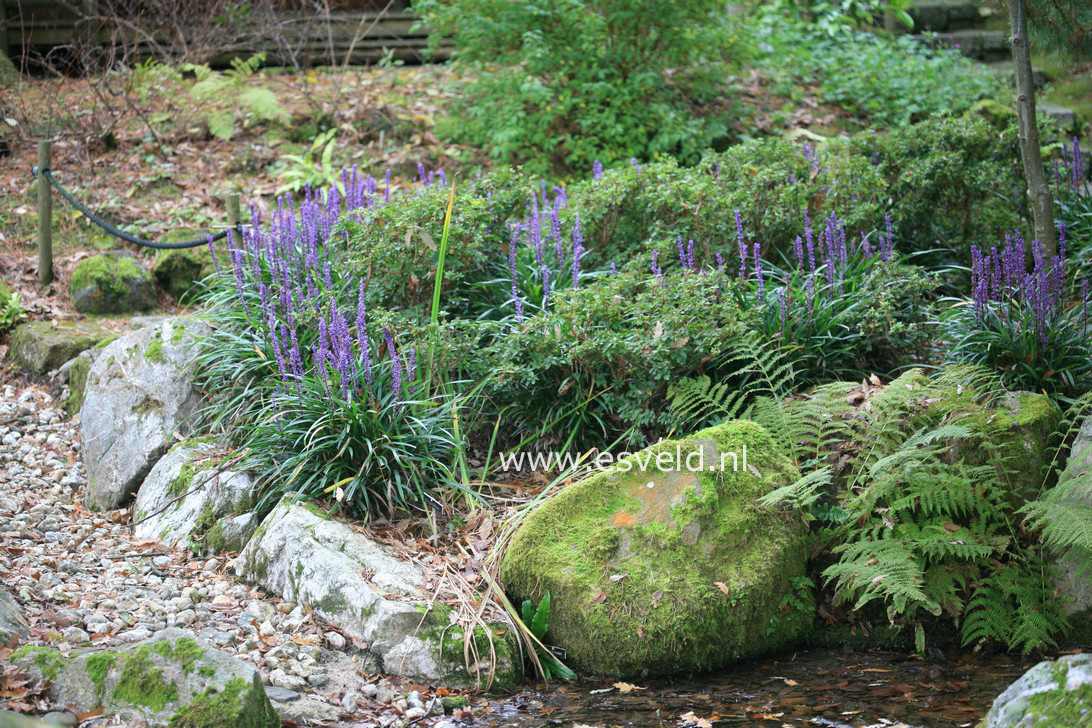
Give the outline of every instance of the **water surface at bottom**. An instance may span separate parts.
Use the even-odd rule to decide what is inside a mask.
[[[506,726],[727,726],[750,725],[787,726],[807,725],[834,726],[973,726],[985,715],[996,696],[1037,661],[1008,655],[954,654],[938,661],[894,652],[845,653],[833,650],[811,650],[741,665],[733,669],[711,675],[672,681],[640,681],[615,687],[611,681],[556,684],[541,690],[528,690],[492,705],[486,714],[478,713],[479,725]]]

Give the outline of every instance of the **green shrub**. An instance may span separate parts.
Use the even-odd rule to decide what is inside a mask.
[[[415,0],[413,6],[424,18],[434,38],[453,38],[458,60],[474,70],[454,119],[438,129],[447,135],[486,149],[497,160],[520,165],[537,174],[567,176],[586,173],[598,158],[607,166],[630,157],[647,158],[667,153],[693,161],[726,126],[694,116],[690,107],[712,97],[723,74],[723,59],[731,48],[723,4],[710,0],[670,2],[663,0],[585,0],[508,2],[504,0]]]
[[[663,279],[646,274],[620,273],[588,286],[567,290],[557,296],[550,309],[505,332],[479,353],[480,375],[493,374],[482,391],[503,418],[507,445],[533,436],[543,448],[569,440],[577,448],[606,447],[623,434],[627,443],[644,444],[670,431],[674,420],[666,404],[668,386],[679,378],[701,372],[708,362],[743,329],[746,316],[733,302],[732,282],[722,276],[704,275],[671,276]]]
[[[964,118],[937,118],[884,135],[864,133],[854,136],[851,143],[859,155],[871,157],[884,182],[900,250],[906,252],[945,248],[946,260],[969,264],[971,243],[993,241],[997,231],[1020,226],[1023,220],[1016,129],[1013,124],[999,130],[977,115]]]
[[[341,224],[349,254],[347,265],[358,272],[365,285],[365,300],[369,308],[404,310],[421,315],[431,304],[437,254],[450,189],[443,185],[424,186],[392,197],[389,203],[357,210]],[[452,316],[464,316],[471,309],[475,285],[494,277],[494,260],[503,260],[505,247],[509,240],[508,220],[523,213],[532,188],[529,179],[509,169],[500,169],[472,182],[456,186],[448,252],[445,264],[442,303]]]
[[[934,117],[962,114],[979,100],[999,97],[1002,89],[998,77],[952,48],[934,49],[908,36],[889,38],[869,33],[848,31],[831,36],[784,14],[773,14],[762,18],[752,25],[765,52],[754,61],[762,73],[771,79],[774,91],[794,98],[802,85],[808,85],[820,101],[834,104],[879,128],[899,127]]]

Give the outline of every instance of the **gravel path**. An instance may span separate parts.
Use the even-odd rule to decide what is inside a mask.
[[[26,612],[32,628],[30,644],[49,644],[65,650],[88,646],[105,647],[140,641],[165,628],[175,626],[192,630],[202,639],[260,668],[275,706],[286,720],[315,725],[446,726],[464,725],[470,710],[444,716],[439,698],[411,690],[415,687],[377,679],[374,660],[327,626],[316,623],[307,610],[235,581],[227,572],[230,556],[208,559],[132,536],[128,510],[92,514],[83,507],[84,470],[80,458],[79,419],[67,420],[59,403],[43,387],[3,385],[0,411],[0,578]],[[83,724],[106,725],[105,718]]]

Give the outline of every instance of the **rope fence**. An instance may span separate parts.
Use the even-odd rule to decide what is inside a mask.
[[[241,231],[239,212],[239,194],[234,194],[227,196],[228,226],[219,232],[190,240],[173,242],[159,242],[146,239],[122,230],[88,208],[58,181],[50,169],[51,145],[50,141],[39,141],[38,164],[32,168],[32,174],[38,178],[39,236],[39,283],[46,286],[53,280],[52,263],[52,202],[50,190],[54,187],[65,200],[97,226],[116,238],[139,246],[162,250],[187,249],[209,244],[227,237],[231,230]]]

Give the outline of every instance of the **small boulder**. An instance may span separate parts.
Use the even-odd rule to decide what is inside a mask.
[[[1077,479],[1081,479],[1067,502],[1077,506],[1092,507],[1092,442],[1092,416],[1086,416],[1071,447],[1069,457],[1065,469],[1059,479],[1059,483],[1071,483]],[[1055,564],[1056,572],[1055,585],[1060,593],[1066,595],[1070,600],[1066,607],[1068,614],[1084,613],[1083,621],[1092,618],[1092,583],[1087,572],[1082,569],[1082,557],[1076,553],[1060,553]]]
[[[207,324],[189,317],[177,317],[127,333],[108,345],[90,367],[81,415],[81,423],[84,461],[88,472],[87,504],[91,510],[108,510],[126,505],[152,467],[167,450],[175,433],[188,434],[189,419],[200,401],[194,389],[192,367],[197,342],[210,331]]]
[[[157,255],[153,273],[156,284],[175,300],[179,300],[194,288],[194,284],[212,271],[212,265],[200,247],[191,249],[175,249],[162,251]]]
[[[518,599],[536,602],[551,593],[548,640],[566,650],[569,665],[588,672],[635,677],[713,670],[731,662],[774,651],[796,640],[808,623],[805,615],[787,607],[795,578],[805,576],[806,529],[799,515],[760,508],[754,501],[777,487],[793,483],[800,475],[763,428],[749,421],[734,421],[703,430],[686,439],[665,441],[619,460],[612,466],[565,488],[530,512],[512,537],[500,569],[507,590]]]
[[[475,631],[479,664],[469,667],[465,664],[463,630],[451,621],[451,609],[429,604],[431,595],[419,566],[397,558],[389,547],[377,543],[351,525],[327,517],[317,509],[283,501],[272,511],[233,564],[237,575],[299,605],[309,605],[315,615],[368,645],[371,653],[380,659],[384,672],[434,684],[463,687],[473,686],[495,667],[494,686],[512,687],[519,678],[521,666],[510,636],[493,635],[496,663],[490,666],[488,638],[479,626]]]
[[[29,627],[23,610],[6,589],[0,587],[0,645],[7,645],[13,641],[20,641],[29,634]]]
[[[1043,661],[1034,666],[996,698],[987,714],[979,724],[979,728],[1031,728],[1035,726],[1046,728],[1092,725],[1092,653],[1061,656],[1057,661]]]
[[[156,301],[154,283],[151,275],[135,257],[127,253],[107,253],[83,259],[75,269],[69,286],[75,309],[81,313],[96,314],[130,313],[154,308]]]
[[[153,467],[138,490],[134,511],[134,534],[140,538],[157,539],[171,547],[207,545],[204,540],[220,523],[252,507],[255,485],[247,473],[234,470],[219,470],[222,453],[214,442],[192,444],[184,442],[173,447]]]
[[[151,638],[119,650],[81,650],[64,657],[56,648],[40,647],[21,648],[10,655],[9,660],[27,671],[36,681],[47,685],[47,693],[52,702],[82,713],[98,709],[127,721],[143,721],[148,725],[192,728],[218,726],[248,726],[252,728],[277,728],[281,723],[267,696],[258,671],[234,657],[195,639],[192,632],[172,628],[161,631]]]
[[[10,335],[10,352],[17,366],[30,374],[43,375],[56,369],[82,352],[117,335],[92,321],[36,321],[19,325]]]

